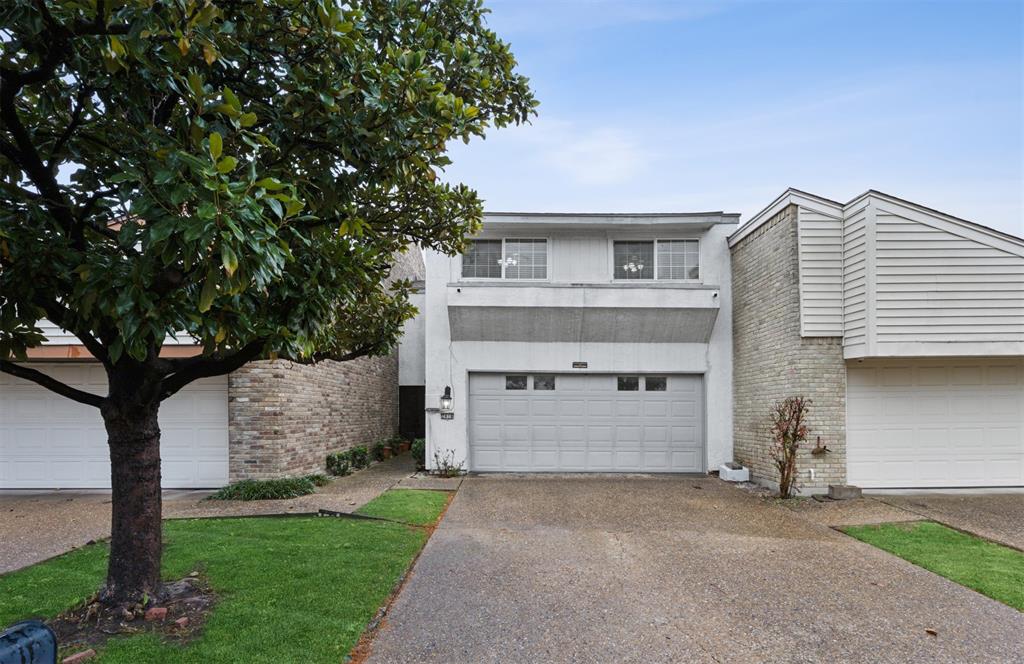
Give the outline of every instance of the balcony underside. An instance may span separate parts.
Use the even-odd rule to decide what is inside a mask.
[[[575,342],[650,343],[707,343],[719,313],[717,290],[704,288],[602,288],[537,286],[516,288],[498,287],[449,287],[448,312],[452,341]]]

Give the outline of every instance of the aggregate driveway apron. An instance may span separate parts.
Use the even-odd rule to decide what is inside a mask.
[[[693,661],[836,662],[1021,662],[1024,655],[1024,614],[1016,610],[719,481],[677,477],[485,476],[467,478],[392,606],[372,646],[370,662],[686,662]]]

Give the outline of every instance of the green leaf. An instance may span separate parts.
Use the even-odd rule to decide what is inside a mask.
[[[222,135],[218,132],[212,132],[209,137],[209,150],[211,157],[215,160],[219,159],[222,153],[223,144]]]
[[[261,179],[255,183],[256,186],[263,188],[269,191],[277,191],[285,188],[285,185],[275,178],[269,177]]]
[[[245,128],[253,126],[257,121],[257,115],[251,112],[247,112],[240,115],[239,120],[240,125]]]
[[[283,218],[283,208],[280,202],[273,198],[266,198],[265,200],[270,207],[278,218]]]
[[[199,306],[199,312],[206,313],[211,307],[213,301],[217,294],[216,274],[212,269],[207,275],[200,295]]]
[[[236,158],[231,156],[229,156],[222,159],[218,162],[216,167],[218,172],[222,173],[227,173],[231,171],[236,167],[238,162]]]
[[[238,266],[238,260],[236,254],[229,245],[226,244],[221,247],[221,252],[222,264],[229,277],[233,276]]]
[[[175,225],[173,221],[161,221],[150,227],[149,236],[151,242],[159,242],[170,236],[175,231]]]
[[[222,91],[222,94],[227,104],[236,111],[241,111],[241,104],[239,99],[229,87],[225,86]]]

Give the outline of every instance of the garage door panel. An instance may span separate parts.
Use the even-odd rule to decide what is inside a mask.
[[[847,480],[868,488],[921,488],[1003,486],[1024,486],[1024,388],[1024,361],[960,359],[900,360],[894,367],[848,367],[847,394]]]
[[[532,414],[536,417],[550,417],[557,415],[558,402],[550,399],[538,399],[532,403]]]
[[[643,404],[643,417],[660,418],[668,416],[668,403],[665,401],[645,401]]]
[[[671,416],[678,418],[695,418],[698,414],[698,407],[696,401],[688,401],[674,400],[671,405]]]
[[[559,402],[558,414],[562,417],[575,417],[585,415],[587,412],[586,402],[581,399],[567,399]]]
[[[996,365],[994,366],[989,366],[987,370],[987,381],[989,385],[1004,386],[1014,386],[1021,385],[1021,381],[1020,372],[1010,365]]]
[[[643,427],[644,443],[666,443],[669,439],[668,427],[664,425],[651,425]]]
[[[698,376],[662,376],[647,389],[646,378],[638,373],[637,390],[619,390],[617,375],[554,375],[554,389],[536,389],[538,383],[533,374],[507,374],[527,377],[525,390],[508,390],[504,374],[470,374],[470,469],[484,471],[696,472],[703,470],[702,407],[702,379]],[[509,408],[508,403],[526,403],[528,408]],[[550,379],[539,384],[551,385]]]
[[[0,488],[110,488],[109,456],[104,425],[97,409],[58,396],[33,383],[17,379],[4,382],[0,394]],[[197,380],[163,403],[160,412],[162,477],[165,488],[218,486],[226,483],[228,475],[227,416],[227,376]],[[106,375],[101,367],[90,365],[44,365],[34,365],[43,372],[76,388],[99,394],[106,393]]]
[[[525,416],[529,414],[529,402],[523,398],[515,398],[513,399],[507,399],[502,402],[502,414],[507,417]]]

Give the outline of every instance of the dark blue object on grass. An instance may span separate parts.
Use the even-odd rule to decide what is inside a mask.
[[[18,623],[5,630],[0,636],[0,664],[55,664],[57,656],[57,642],[55,634],[48,626],[37,620],[31,620]]]

